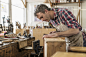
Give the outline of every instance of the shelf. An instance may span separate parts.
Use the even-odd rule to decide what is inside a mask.
[[[60,2],[62,3],[54,2],[56,3],[52,2],[50,1],[52,0],[49,0],[50,6],[52,7],[54,5],[60,4],[64,4],[75,3],[79,3],[79,7],[80,7],[80,3],[83,2],[79,0],[78,2]]]
[[[57,4],[58,3],[58,4],[66,4],[66,3],[79,3],[79,2],[66,2],[66,3],[58,3],[58,2],[52,4]],[[51,2],[52,3],[52,2]],[[81,2],[80,3],[81,3]]]

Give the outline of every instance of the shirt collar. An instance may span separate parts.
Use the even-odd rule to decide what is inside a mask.
[[[57,13],[58,9],[56,12],[55,8],[52,8],[52,9],[54,12],[54,20],[56,16],[57,17],[58,16]]]
[[[52,8],[50,9],[54,11],[54,19],[52,19],[48,22],[51,22],[56,19],[56,17],[59,15],[57,13],[59,9],[57,8],[58,9]]]

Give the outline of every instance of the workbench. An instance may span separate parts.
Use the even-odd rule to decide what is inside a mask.
[[[20,50],[19,47],[18,42],[21,40],[16,40],[18,41],[7,43],[3,43],[3,45],[0,45],[0,57],[21,57],[28,56],[28,54],[33,50],[26,50],[22,48]],[[36,40],[35,39],[35,37],[31,37],[33,38],[26,38],[27,40],[27,46],[32,46],[32,41]]]

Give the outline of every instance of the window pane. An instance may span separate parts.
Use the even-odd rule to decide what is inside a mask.
[[[19,7],[24,8],[24,6],[21,0],[12,0],[12,5]]]
[[[8,15],[9,17],[9,13],[8,9],[9,11],[8,4],[4,3],[1,2],[1,20],[1,24],[3,24],[3,18],[2,17],[6,16],[5,17],[5,23]]]
[[[14,6],[12,6],[12,21],[15,27],[17,25],[15,25],[17,20],[18,21],[19,21],[23,27],[23,22],[24,14],[23,16],[24,9],[19,8]]]
[[[19,22],[21,24],[21,28],[23,28],[23,26],[24,20],[23,22],[24,18],[24,6],[21,0],[13,0],[11,1],[12,3],[12,20],[14,27],[14,29],[16,29],[16,22]],[[14,30],[14,34],[16,31],[16,30]]]
[[[5,3],[9,3],[9,0],[0,0],[0,1]]]

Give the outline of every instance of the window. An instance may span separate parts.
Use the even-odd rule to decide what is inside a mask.
[[[27,17],[28,21],[28,26],[36,26],[37,23],[41,23],[42,21],[38,19],[34,16],[34,11],[36,6],[40,4],[45,4],[50,7],[50,5],[49,4],[37,2],[38,3],[28,3],[27,7],[28,7],[27,11],[28,9],[27,13],[28,17],[27,15],[28,19]]]
[[[21,0],[12,0],[12,20],[14,27],[15,30],[16,28],[16,21],[18,21],[21,25],[21,26],[23,29],[24,19],[25,21],[24,16],[25,18],[24,13],[24,9],[25,9],[23,4]],[[15,31],[14,32],[15,34]]]
[[[0,23],[3,24],[3,17],[5,17],[4,20],[5,18],[4,22],[5,20],[5,26],[7,26],[6,22],[7,23],[6,21],[8,20],[6,20],[9,15],[9,0],[1,0],[1,5],[0,3],[1,7],[0,6],[1,10],[1,14],[0,12],[1,15],[0,20],[1,22]]]

